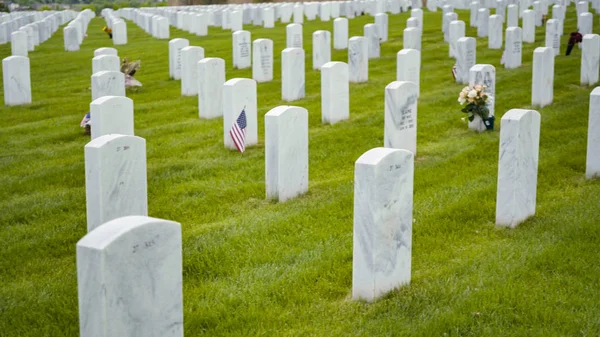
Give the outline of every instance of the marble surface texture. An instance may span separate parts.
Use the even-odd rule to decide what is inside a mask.
[[[488,8],[480,8],[478,14],[477,36],[478,37],[486,37],[488,36],[489,20],[490,12]]]
[[[181,49],[181,96],[197,96],[199,91],[198,86],[199,81],[198,74],[198,62],[204,58],[205,51],[202,47],[192,46],[188,46]]]
[[[91,76],[92,100],[105,96],[126,96],[124,74],[119,71],[101,71],[96,73]]]
[[[120,60],[118,56],[110,55],[100,55],[92,59],[92,73],[96,73],[102,71],[120,71]]]
[[[118,20],[113,23],[113,44],[116,45],[126,45],[128,40],[127,37],[127,27],[125,21],[121,20]]]
[[[532,84],[532,106],[536,106],[543,107],[551,104],[553,99],[554,73],[554,52],[552,48],[544,47],[539,47],[534,50],[533,61]]]
[[[239,10],[235,10],[233,11],[232,11],[230,16],[231,20],[231,32],[235,32],[243,30],[243,12]]]
[[[421,95],[420,94],[420,74],[421,56],[420,51],[413,49],[403,49],[397,53],[397,72],[396,81],[406,81],[414,83],[417,87],[417,96]]]
[[[514,4],[510,4],[507,8],[507,28],[514,27],[519,27],[518,21],[519,19],[518,6]]]
[[[348,64],[341,62],[327,62],[321,69],[321,100],[322,124],[334,124],[338,122],[349,118],[349,75]]]
[[[348,48],[348,19],[344,18],[336,18],[334,21],[334,49],[339,50],[343,50]]]
[[[423,19],[423,10],[418,8],[411,10],[411,18],[417,19],[417,28],[418,28],[422,31],[423,25],[422,27]],[[410,20],[410,18],[406,21]]]
[[[488,49],[502,49],[503,37],[503,28],[502,17],[498,15],[489,15],[488,40]]]
[[[477,27],[478,21],[478,15],[480,6],[478,1],[474,1],[469,4],[470,11],[470,15],[469,17],[470,21],[470,27],[475,28]]]
[[[169,41],[169,63],[170,77],[177,80],[181,80],[181,50],[185,47],[189,46],[189,40],[181,38],[176,38]]]
[[[80,336],[108,337],[121,336],[166,337],[183,337],[182,251],[181,225],[175,222],[143,216],[127,216],[106,223],[87,234],[77,244],[77,278]]]
[[[297,100],[305,97],[305,54],[303,49],[297,48],[287,48],[282,51],[281,60],[282,64],[281,68],[282,100],[289,102]]]
[[[330,21],[331,17],[331,7],[330,3],[326,2],[323,2],[319,3],[319,17],[322,22],[325,22]]]
[[[199,117],[206,119],[214,118],[223,116],[222,88],[225,81],[225,60],[218,58],[204,58],[198,62],[198,90],[199,112]]]
[[[280,106],[270,110],[265,116],[265,157],[266,195],[267,199],[283,202],[296,197],[307,192],[309,180],[308,153],[308,112],[305,108],[292,106]]]
[[[300,4],[296,4],[293,9],[293,22],[298,24],[302,24],[304,21],[304,6]]]
[[[65,51],[78,51],[80,47],[78,41],[76,28],[73,26],[66,26],[63,30],[63,34]]]
[[[560,44],[559,25],[559,21],[555,19],[550,19],[546,21],[545,42],[545,46],[553,49],[555,56],[560,54]]]
[[[404,33],[403,40],[403,49],[410,49],[421,50],[421,34],[419,29],[414,27],[409,27],[411,28],[405,28],[403,32]]]
[[[410,151],[400,149],[374,148],[364,153],[355,163],[354,189],[352,298],[356,300],[362,299],[370,302],[403,285],[411,283],[411,271],[413,208],[414,156]]]
[[[583,36],[587,34],[592,34],[593,22],[593,16],[590,12],[586,12],[579,15],[579,23],[578,30]]]
[[[10,56],[2,60],[2,70],[4,94],[4,102],[6,106],[12,106],[28,104],[32,104],[31,78],[30,75],[30,63],[29,58],[22,56]]]
[[[457,53],[457,42],[459,38],[465,37],[465,25],[464,21],[456,20],[449,23],[449,56],[455,58]]]
[[[84,148],[85,156],[86,190],[87,228],[89,232],[108,221],[124,216],[135,215],[147,215],[148,211],[147,202],[146,155],[146,144],[145,139],[136,136],[113,134],[108,134],[91,140]]]
[[[158,25],[157,32],[157,38],[160,39],[169,39],[170,37],[169,23],[167,18],[162,17],[164,18],[158,18],[157,21]]]
[[[262,9],[262,13],[263,27],[266,28],[274,28],[275,21],[274,12],[273,8],[267,7]]]
[[[253,51],[252,55],[253,59],[252,72],[252,77],[255,81],[260,83],[264,82],[268,82],[273,80],[273,41],[269,39],[256,39],[253,43]]]
[[[580,77],[580,81],[581,85],[593,85],[597,83],[599,79],[600,46],[600,36],[596,34],[588,34],[583,37],[582,46]]]
[[[368,81],[368,48],[366,38],[359,36],[349,38],[348,53],[349,81],[353,83],[359,83]]]
[[[247,125],[245,133],[245,147],[257,144],[258,140],[257,111],[257,84],[254,80],[242,78],[235,78],[227,81],[223,86],[222,92],[223,98],[223,130],[224,144],[225,148],[235,150],[236,148],[229,133],[233,124],[239,116],[243,109],[246,115],[246,121]]]
[[[319,30],[312,33],[312,61],[314,70],[320,70],[321,66],[331,61],[331,34],[329,31]]]
[[[456,71],[456,82],[458,83],[467,84],[469,79],[469,72],[472,66],[476,65],[476,42],[475,38],[469,37],[458,38],[457,44]]]
[[[197,35],[198,36],[207,36],[208,34],[208,19],[206,14],[202,13],[198,14],[196,14],[196,15],[192,22],[193,26],[193,33]],[[242,28],[238,29],[241,30]]]
[[[388,40],[388,15],[385,13],[379,13],[375,15],[375,25],[377,26],[379,39],[381,43],[389,41]]]
[[[588,129],[587,149],[586,164],[586,178],[591,179],[591,178],[600,177],[600,87],[597,87],[591,92],[590,97],[589,106]]]
[[[296,23],[286,25],[286,48],[303,48],[303,25]]]
[[[517,68],[521,66],[522,58],[522,29],[519,27],[510,27],[506,29],[506,40],[504,52],[504,67],[507,69],[512,69]]]
[[[364,36],[367,42],[368,50],[368,59],[376,59],[380,57],[380,40],[378,34],[378,27],[373,24],[366,24],[364,27]]]
[[[522,23],[522,39],[524,43],[535,43],[535,12],[531,10],[526,10],[523,12]]]
[[[28,40],[27,33],[22,31],[16,31],[11,33],[11,48],[12,56],[19,56],[28,57]]]
[[[100,56],[103,55],[109,55],[118,56],[118,53],[116,49],[111,47],[101,47],[103,48],[99,48],[94,51],[94,57]]]
[[[233,67],[239,69],[246,69],[251,67],[252,60],[251,55],[251,32],[241,30],[236,32],[232,34],[232,51]]]
[[[444,42],[448,42],[450,41],[449,32],[449,26],[451,22],[456,21],[458,20],[458,16],[455,12],[452,12],[444,14],[443,21],[443,30]]]
[[[91,102],[90,107],[91,127],[91,140],[104,135],[112,134],[129,135],[134,136],[134,108],[133,101],[129,98],[121,96],[103,96]]]
[[[557,5],[552,6],[552,19],[554,19],[558,21],[558,33],[561,37],[562,36],[563,32],[563,26],[565,10],[563,6],[557,4]]]
[[[384,147],[388,148],[405,149],[416,155],[417,145],[417,101],[418,99],[416,83],[395,81],[386,86],[385,91],[385,106],[384,129]]]
[[[540,115],[536,110],[513,109],[504,114],[501,121],[496,206],[496,225],[515,227],[520,223],[535,214],[540,130]]]

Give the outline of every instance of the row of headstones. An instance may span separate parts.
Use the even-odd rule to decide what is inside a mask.
[[[94,16],[95,18],[95,13],[89,9],[85,9],[77,14],[77,17],[72,21],[63,29],[63,33],[64,45],[65,51],[78,51],[82,43],[86,33],[89,23]]]
[[[146,155],[145,140],[139,137],[115,134],[98,137],[85,146],[86,192],[88,215],[88,234],[77,243],[77,264],[80,331],[82,336],[111,336],[124,335],[133,330],[144,336],[183,336],[182,253],[181,228],[180,223],[147,217]],[[364,153],[355,163],[354,200],[352,298],[373,301],[394,289],[410,283],[412,266],[412,246],[414,153],[405,149],[375,148]],[[533,110],[512,109],[503,116],[500,137],[496,208],[496,225],[514,227],[535,214],[539,154],[540,114]],[[293,191],[299,194],[307,191],[308,184],[308,111],[302,107],[281,106],[270,110],[265,116],[267,196],[283,199]],[[586,177],[600,176],[600,87],[591,92]],[[386,109],[388,88],[410,88],[410,82],[393,82],[386,89]],[[278,167],[293,167],[295,170],[277,170],[270,166],[269,160]],[[281,189],[281,181],[296,189]],[[120,98],[121,103],[129,103],[126,98]]]
[[[65,23],[73,18],[75,12],[71,11],[53,12],[39,21],[32,21],[41,16],[30,13],[22,16],[18,19],[4,22],[0,26],[0,43],[5,43],[8,39],[11,43],[11,54],[14,56],[28,56],[28,52],[35,50],[35,47],[46,41],[57,31],[59,26]]]
[[[106,26],[112,30],[112,40],[114,45],[123,45],[127,44],[127,27],[125,21],[119,17],[119,12],[109,8],[104,8],[101,13],[104,18],[105,18]]]
[[[137,9],[133,9],[130,11],[125,11],[124,9],[120,11],[122,17],[132,21],[147,33],[158,39],[169,39],[170,35],[169,22],[167,18],[159,15],[150,14]],[[206,25],[203,25],[202,17],[198,17],[193,20],[194,33],[195,33],[199,36],[203,36],[207,35],[207,30]]]

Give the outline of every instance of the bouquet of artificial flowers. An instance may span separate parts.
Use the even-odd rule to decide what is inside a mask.
[[[467,113],[468,121],[473,121],[475,115],[479,115],[481,119],[485,121],[489,118],[489,110],[487,104],[488,97],[484,90],[486,86],[480,85],[475,85],[472,87],[468,86],[462,89],[459,95],[458,102],[462,105],[466,103],[466,106],[460,111]]]

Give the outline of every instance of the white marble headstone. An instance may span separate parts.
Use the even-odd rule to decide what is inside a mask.
[[[597,83],[599,79],[600,46],[600,36],[596,34],[588,34],[584,36],[583,35],[580,74],[580,81],[581,85],[593,85]]]
[[[353,260],[352,283],[352,297],[356,300],[361,299],[370,302],[403,285],[410,283],[411,275],[413,207],[414,154],[409,151],[400,149],[374,148],[363,154],[355,163],[354,188]]]
[[[198,96],[198,85],[199,81],[198,76],[198,62],[204,58],[204,50],[202,47],[192,46],[188,46],[181,49],[181,96]]]
[[[364,36],[367,42],[368,50],[368,59],[376,59],[380,57],[380,39],[378,35],[379,31],[378,27],[374,24],[366,24],[364,27]]]
[[[517,68],[521,66],[522,58],[522,29],[519,27],[510,27],[506,29],[506,43],[504,51],[504,68],[509,69]]]
[[[198,81],[199,118],[208,119],[223,116],[222,88],[225,81],[225,60],[218,58],[204,58],[198,62]]]
[[[403,49],[397,53],[397,72],[396,81],[407,81],[416,84],[417,88],[417,96],[421,95],[420,94],[420,70],[421,56],[420,51],[413,49]]]
[[[405,28],[403,32],[404,33],[403,40],[403,49],[410,49],[421,50],[421,34],[420,29],[413,27],[408,27],[410,28]]]
[[[275,14],[273,8],[269,7],[265,7],[267,8],[263,8],[262,13],[263,27],[266,28],[274,28],[275,24]]]
[[[90,103],[91,131],[91,138],[94,139],[104,135],[112,134],[129,135],[134,136],[134,108],[133,101],[129,98],[121,96],[103,96]]]
[[[478,22],[478,15],[480,7],[479,2],[478,1],[474,1],[469,4],[470,11],[470,27],[475,28],[477,28]]]
[[[269,39],[258,39],[253,42],[253,54],[252,76],[255,81],[260,83],[264,82],[268,82],[273,80],[273,41]]]
[[[455,58],[457,53],[457,43],[459,38],[465,37],[465,25],[464,21],[456,20],[449,23],[449,56]]]
[[[502,49],[503,35],[503,28],[502,17],[498,15],[491,15],[489,17],[488,40],[488,49]]]
[[[116,45],[123,45],[127,44],[127,27],[125,21],[121,20],[117,20],[117,21],[113,23],[113,44]]]
[[[120,336],[169,337],[183,337],[182,253],[181,224],[174,222],[142,216],[129,216],[118,218],[108,222],[90,232],[77,243],[77,277],[80,336],[111,337]]]
[[[449,42],[450,38],[449,37],[449,26],[451,22],[456,21],[458,20],[458,16],[455,12],[452,12],[444,14],[443,19],[443,30],[444,42]]]
[[[23,31],[16,31],[11,33],[11,46],[12,56],[19,56],[28,57],[28,40],[27,33]]]
[[[245,111],[246,118],[245,141],[244,143],[246,147],[257,144],[258,140],[257,111],[257,86],[256,81],[250,79],[240,78],[235,78],[229,80],[223,84],[222,94],[223,96],[223,126],[224,144],[227,149],[237,149],[229,132],[243,110]]]
[[[338,122],[349,118],[349,75],[348,64],[341,62],[329,62],[321,67],[321,98],[322,124],[334,124]]]
[[[189,40],[181,38],[176,38],[169,41],[169,61],[170,77],[176,80],[181,80],[181,50],[185,47],[189,46]]]
[[[339,50],[343,50],[348,48],[348,19],[344,18],[336,18],[334,21],[334,49]]]
[[[65,51],[78,51],[80,47],[79,44],[77,36],[77,31],[75,27],[73,26],[66,26],[63,30],[63,34]]]
[[[469,77],[469,71],[476,63],[476,43],[475,38],[469,37],[458,38],[457,44],[456,67],[456,82],[458,83],[467,84]]]
[[[283,202],[296,197],[307,192],[309,180],[308,153],[308,112],[305,108],[292,106],[279,106],[270,110],[265,116],[265,129],[266,195],[267,199]]]
[[[120,71],[120,62],[119,57],[112,55],[100,55],[92,59],[92,73],[96,73],[102,71]]]
[[[3,85],[4,91],[4,101],[6,106],[12,106],[28,104],[32,103],[31,81],[30,72],[30,63],[29,58],[22,56],[10,56],[2,60]]]
[[[540,115],[536,110],[512,109],[503,115],[501,122],[496,205],[496,225],[514,227],[529,217],[535,214],[536,202],[537,178],[539,151],[540,123]]]
[[[88,233],[108,221],[124,216],[135,215],[148,215],[147,199],[146,156],[146,144],[145,139],[131,135],[107,134],[91,140],[85,147],[86,197],[87,221]],[[92,129],[94,128],[92,120]]]
[[[486,37],[488,36],[489,20],[490,13],[488,8],[480,8],[478,14],[477,35],[479,37]]]
[[[385,91],[384,146],[387,148],[406,149],[416,155],[417,145],[417,109],[418,89],[416,84],[412,82],[405,82],[395,81],[386,86]]]
[[[381,43],[386,42],[387,42],[388,38],[388,15],[385,13],[379,13],[375,15],[375,25],[377,26],[378,30],[378,35]]]
[[[331,34],[329,31],[319,30],[314,32],[312,36],[313,59],[313,70],[320,70],[321,66],[326,63],[331,61]]]
[[[232,34],[232,39],[233,47],[232,45],[233,55],[233,67],[239,69],[243,69],[250,68],[252,63],[251,52],[251,32],[241,30],[236,32]]]
[[[296,23],[286,25],[286,44],[287,48],[303,48],[303,25]]]
[[[490,117],[495,115],[495,101],[496,99],[495,90],[496,72],[495,67],[489,64],[476,64],[469,70],[469,86],[472,87],[475,85],[481,85],[485,86],[484,91],[488,95],[487,105]],[[468,122],[469,129],[481,132],[485,131],[487,128],[482,119],[477,114],[473,121]]]
[[[559,55],[560,51],[560,44],[559,25],[559,21],[556,19],[551,19],[546,22],[545,42],[545,46],[548,47],[553,48],[555,55]]]
[[[518,22],[519,18],[519,14],[518,7],[516,4],[509,4],[507,8],[507,28],[513,27],[517,27],[519,26]]]
[[[107,47],[102,47],[104,48],[99,48],[94,51],[94,57],[100,56],[103,55],[109,55],[118,56],[118,53],[116,49],[115,48]]]
[[[304,50],[299,48],[287,48],[282,51],[281,62],[281,66],[282,100],[289,102],[304,98],[305,96],[305,67]]]
[[[304,8],[302,4],[296,4],[293,9],[293,22],[295,23],[302,24],[304,20]]]
[[[92,100],[105,96],[126,96],[125,89],[125,78],[123,73],[119,71],[99,71],[101,72],[94,73],[91,77]]]
[[[539,47],[534,50],[533,61],[532,88],[532,106],[538,106],[542,108],[552,103],[553,97],[554,71],[554,52],[552,48],[546,47]]]
[[[587,147],[586,166],[586,178],[590,179],[600,177],[600,87],[596,87],[590,95],[589,106],[588,131]]]
[[[535,43],[535,12],[531,10],[525,10],[523,13],[522,24],[523,28],[523,42],[528,43]]]
[[[353,83],[359,83],[368,81],[368,48],[366,38],[360,36],[356,36],[349,39],[348,50],[349,81]]]

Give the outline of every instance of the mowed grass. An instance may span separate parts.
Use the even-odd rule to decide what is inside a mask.
[[[128,21],[129,44],[117,47],[120,56],[143,60],[137,77],[144,85],[140,91],[127,93],[135,104],[135,133],[147,140],[149,215],[180,222],[183,230],[184,322],[186,336],[600,336],[600,181],[584,179],[589,95],[593,87],[579,86],[580,50],[556,57],[554,104],[539,110],[542,116],[536,216],[514,229],[499,228],[494,225],[500,116],[511,108],[530,108],[533,49],[544,44],[544,28],[537,27],[536,44],[523,44],[523,67],[509,71],[500,66],[501,50],[487,50],[487,38],[477,40],[477,62],[497,66],[497,131],[479,134],[468,131],[456,99],[462,85],[455,84],[450,71],[453,64],[441,32],[441,11],[432,14],[425,9],[420,96],[418,107],[418,153],[415,164],[412,283],[371,304],[351,300],[354,161],[367,150],[383,145],[384,89],[396,77],[396,53],[403,48],[402,33],[409,13],[389,16],[389,41],[382,45],[382,58],[369,61],[369,83],[350,85],[350,120],[332,126],[321,124],[320,73],[312,69],[312,32],[321,29],[332,30],[333,22],[304,22],[306,61],[306,98],[292,104],[309,109],[310,193],[282,204],[265,201],[264,113],[285,102],[281,101],[280,53],[285,47],[285,24],[270,29],[248,26],[253,38],[273,38],[275,54],[274,81],[258,85],[259,143],[242,154],[223,149],[223,119],[199,120],[196,97],[180,97],[180,82],[168,79],[168,41],[155,39]],[[78,336],[78,314],[75,245],[86,233],[84,146],[89,140],[78,126],[91,101],[90,84],[92,50],[113,45],[102,31],[104,20],[96,17],[89,25],[88,35],[79,52],[64,52],[62,28],[52,38],[30,53],[33,105],[7,108],[0,99],[0,336]],[[205,56],[225,58],[228,78],[251,77],[251,70],[232,70],[230,32],[211,27],[209,37],[197,37],[171,27],[171,38],[182,37],[205,49]],[[576,30],[575,7],[569,7],[562,42],[563,54],[569,32]],[[364,25],[374,18],[365,16],[350,20],[350,36],[362,35]],[[347,62],[347,51],[333,51],[332,60]],[[10,56],[10,45],[1,45],[0,58]],[[468,23],[469,11],[457,11],[460,18]],[[467,28],[467,36],[477,36],[474,28]]]

